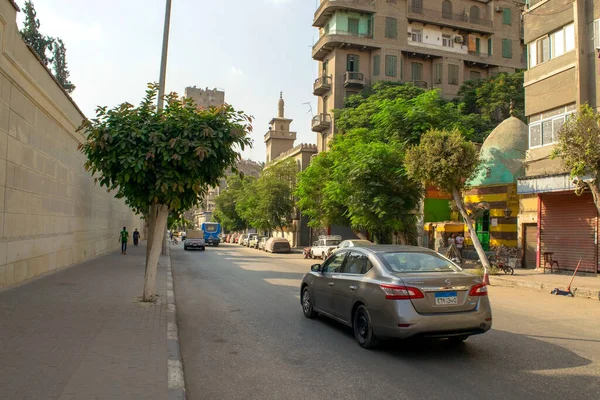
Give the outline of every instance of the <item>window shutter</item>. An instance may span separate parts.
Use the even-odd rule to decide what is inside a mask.
[[[512,58],[512,41],[509,39],[504,38],[502,42],[503,46],[502,51],[504,59],[505,58]]]
[[[488,41],[488,54],[490,57],[493,53],[493,43],[492,38],[489,38]]]
[[[380,55],[376,55],[374,56],[373,75],[375,76],[379,76],[380,74]]]
[[[512,16],[511,9],[509,8],[504,8],[503,11],[503,24],[511,25],[512,23]]]
[[[386,24],[385,37],[388,38],[397,38],[397,31],[398,33],[397,24],[397,20],[396,18],[386,17]]]

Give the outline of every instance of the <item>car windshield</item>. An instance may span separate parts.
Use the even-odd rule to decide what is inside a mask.
[[[440,272],[457,272],[461,271],[460,267],[445,259],[434,254],[415,252],[388,252],[381,254],[381,257],[384,261],[386,267],[393,272],[406,273]]]
[[[325,243],[326,246],[335,246],[339,245],[341,241],[339,240],[326,240]]]
[[[209,223],[205,224],[205,228],[204,228],[206,232],[216,232],[217,230],[217,225],[215,224],[207,224]]]

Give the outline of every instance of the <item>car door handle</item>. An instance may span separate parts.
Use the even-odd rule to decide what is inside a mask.
[[[354,291],[358,288],[356,286],[352,285],[350,287],[349,285],[349,289],[352,291]]]
[[[329,282],[328,285],[331,286],[329,287],[334,286],[334,282]]]

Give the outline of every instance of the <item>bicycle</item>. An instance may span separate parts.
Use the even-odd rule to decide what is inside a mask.
[[[512,252],[512,249],[506,250],[505,246],[501,246],[495,250],[495,254],[491,256],[489,260],[492,267],[501,270],[506,274],[514,275],[514,268],[508,264],[508,259],[510,258],[510,254],[506,255],[507,251],[508,253]]]

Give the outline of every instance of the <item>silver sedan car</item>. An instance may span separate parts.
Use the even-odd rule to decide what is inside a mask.
[[[374,348],[379,339],[425,337],[444,338],[453,343],[461,343],[470,336],[484,333],[492,328],[492,314],[486,286],[479,278],[465,272],[450,260],[429,249],[410,246],[382,246],[356,247],[338,250],[322,264],[314,264],[303,279],[301,286],[301,303],[305,317],[313,318],[319,314],[329,317],[353,328],[356,340],[363,348]]]

